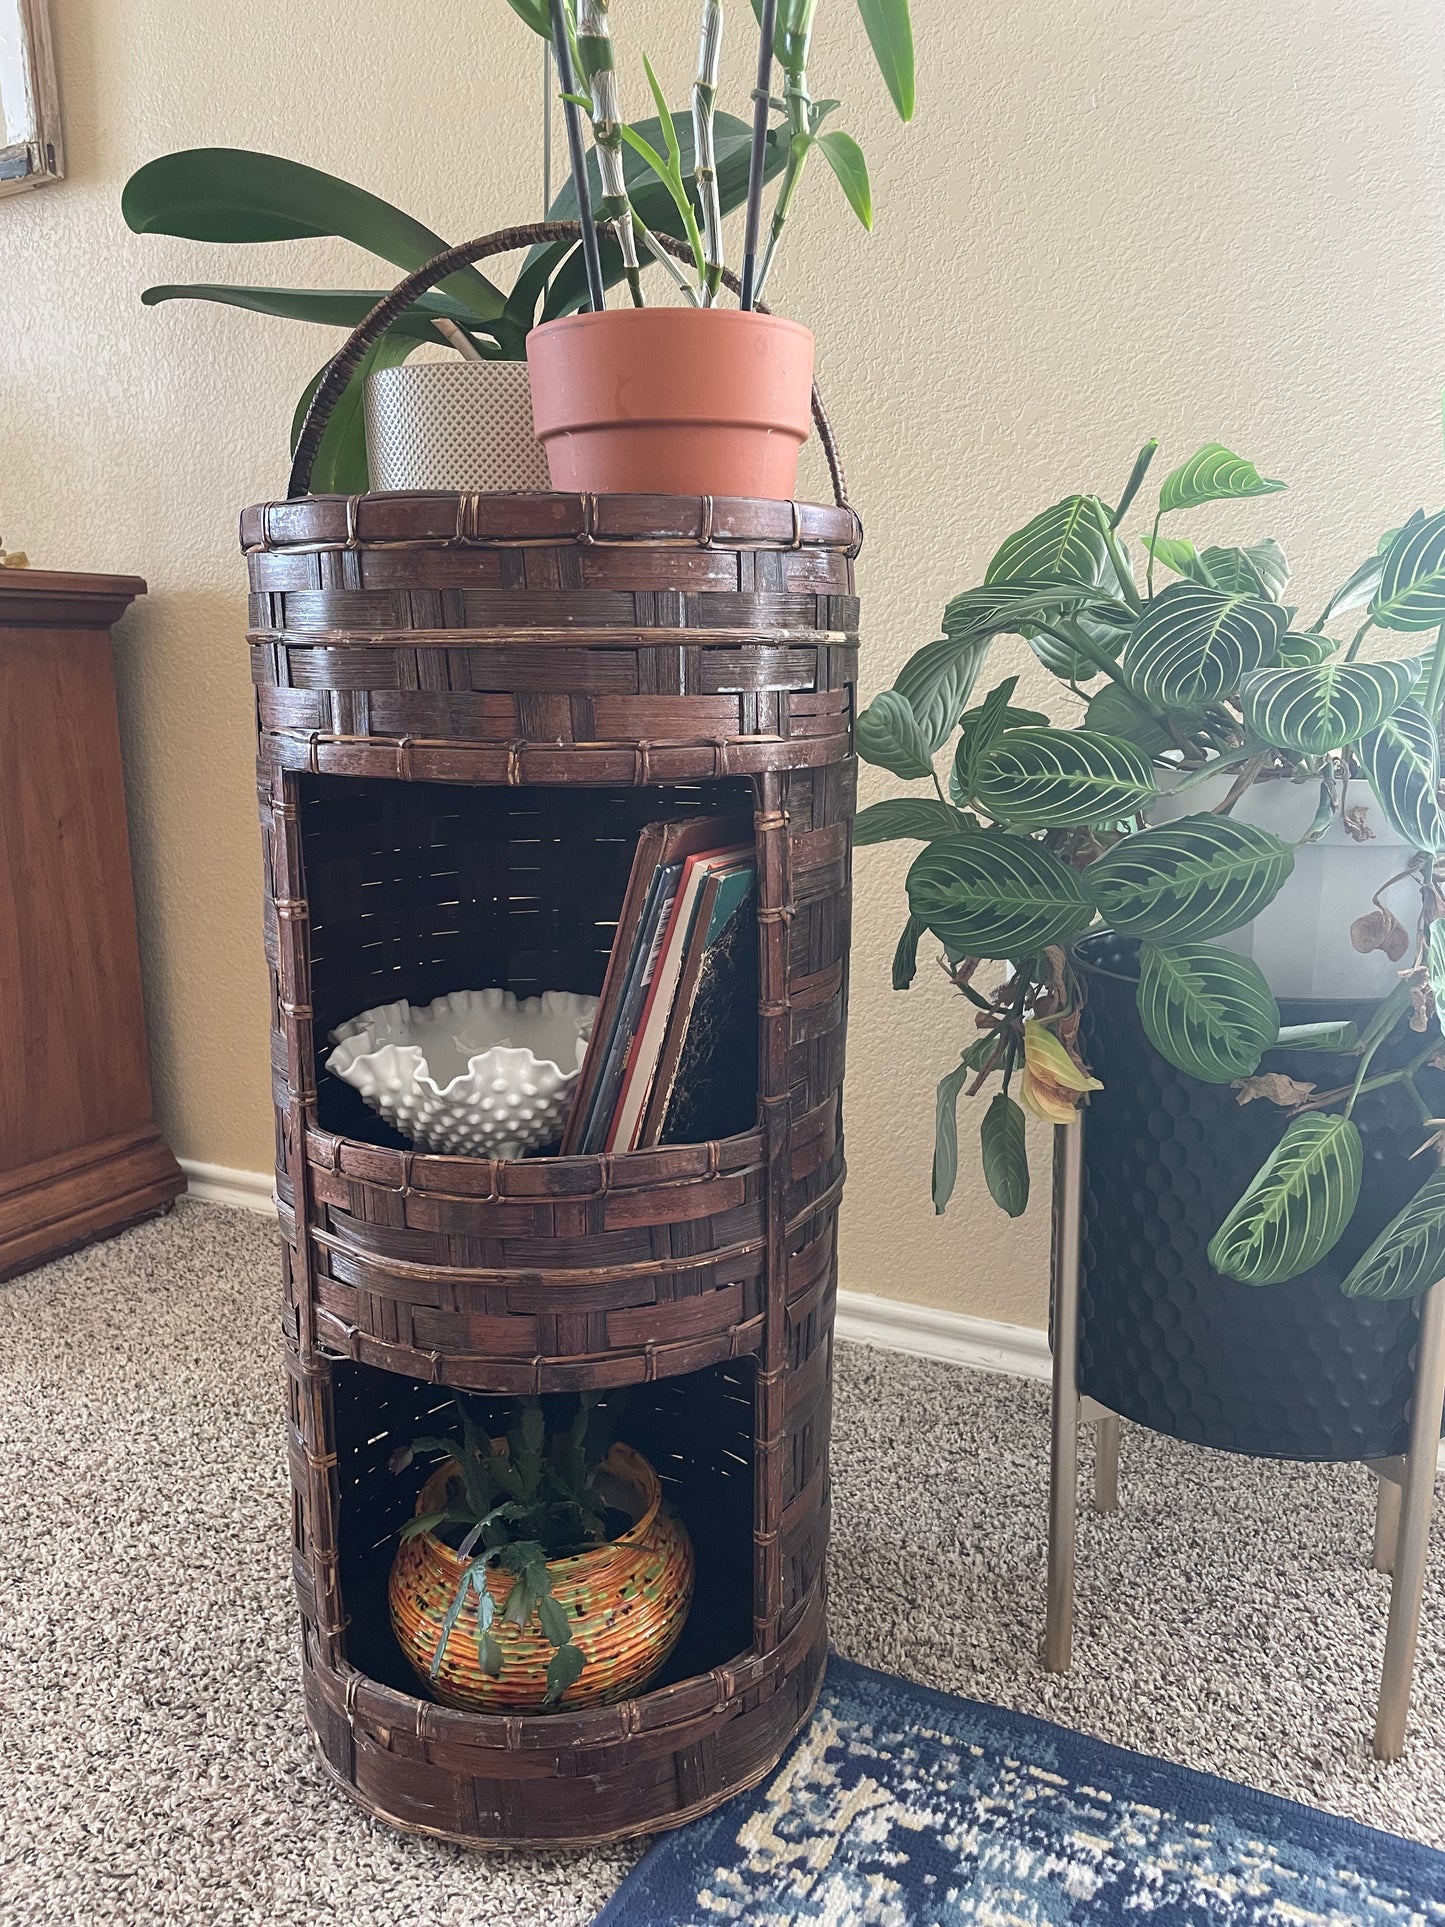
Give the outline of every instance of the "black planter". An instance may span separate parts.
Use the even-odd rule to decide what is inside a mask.
[[[1252,1288],[1221,1277],[1206,1259],[1207,1243],[1284,1130],[1285,1114],[1262,1099],[1241,1108],[1231,1087],[1203,1084],[1180,1073],[1150,1046],[1136,1013],[1137,944],[1105,932],[1082,940],[1073,956],[1087,995],[1080,1043],[1105,1088],[1091,1098],[1086,1121],[1078,1380],[1079,1391],[1134,1421],[1181,1440],[1266,1458],[1349,1461],[1395,1455],[1407,1447],[1417,1304],[1347,1300],[1338,1286],[1354,1261],[1435,1167],[1429,1155],[1406,1161],[1421,1139],[1419,1122],[1395,1092],[1362,1099],[1354,1112],[1365,1143],[1364,1180],[1356,1217],[1338,1246],[1316,1268],[1285,1284]],[[1331,1087],[1350,1080],[1356,1060],[1321,1053],[1275,1052],[1261,1066]],[[1281,1007],[1286,1023],[1365,1016],[1373,1006],[1299,1001]],[[1430,1108],[1445,1115],[1445,1079],[1431,1071]]]

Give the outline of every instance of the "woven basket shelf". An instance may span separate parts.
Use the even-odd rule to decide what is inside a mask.
[[[473,1844],[582,1844],[650,1831],[697,1815],[764,1775],[809,1713],[823,1669],[831,1360],[847,980],[858,522],[850,509],[718,498],[419,495],[308,498],[244,512],[258,724],[297,1582],[308,1715],[331,1773],[369,1811],[394,1824]],[[600,989],[638,830],[649,820],[752,808],[759,865],[758,1105],[755,1127],[722,1140],[612,1155],[498,1161],[414,1153],[324,1068],[329,1029],[372,1004],[500,983],[519,992]],[[453,1387],[497,1399],[585,1388],[625,1402],[624,1436],[654,1463],[697,1548],[698,1597],[681,1644],[650,1691],[616,1706],[517,1718],[449,1710],[419,1697],[386,1620],[385,1574],[416,1488],[386,1470],[392,1447],[433,1426]]]

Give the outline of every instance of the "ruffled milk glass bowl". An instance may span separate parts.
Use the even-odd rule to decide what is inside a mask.
[[[495,989],[450,992],[422,1008],[400,1001],[372,1009],[334,1030],[327,1069],[359,1091],[368,1105],[423,1152],[510,1158],[556,1142],[560,1137],[589,1039],[596,998],[553,990],[520,1002],[513,992]]]

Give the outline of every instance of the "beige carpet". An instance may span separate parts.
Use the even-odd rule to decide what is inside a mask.
[[[0,1288],[0,1481],[10,1554],[0,1565],[0,1926],[133,1927],[564,1927],[587,1921],[628,1864],[628,1854],[478,1856],[398,1836],[370,1823],[321,1778],[304,1735],[293,1648],[271,1229],[260,1216],[183,1203],[174,1215]],[[845,1346],[839,1350],[833,1628],[842,1651],[930,1684],[1038,1712],[1103,1736],[1445,1845],[1445,1588],[1434,1562],[1409,1758],[1397,1768],[1372,1765],[1367,1744],[1385,1620],[1386,1582],[1368,1570],[1370,1481],[1359,1469],[1273,1468],[1212,1456],[1126,1430],[1123,1516],[1084,1523],[1080,1634],[1073,1676],[1052,1681],[1038,1667],[1048,1415],[1044,1388]]]

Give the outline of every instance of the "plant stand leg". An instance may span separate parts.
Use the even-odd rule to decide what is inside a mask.
[[[1421,1302],[1412,1416],[1393,1563],[1389,1617],[1374,1740],[1374,1757],[1391,1762],[1403,1755],[1417,1642],[1445,1393],[1445,1280],[1432,1286]]]
[[[1118,1413],[1102,1409],[1095,1421],[1094,1509],[1101,1514],[1112,1514],[1119,1510],[1119,1476],[1121,1423]]]
[[[1372,1565],[1374,1570],[1386,1574],[1393,1573],[1398,1537],[1402,1491],[1407,1460],[1401,1456],[1366,1462],[1377,1481],[1376,1503],[1372,1547]]]
[[[1052,1418],[1046,1620],[1043,1660],[1048,1672],[1065,1673],[1071,1664],[1077,1498],[1079,1399],[1077,1384],[1078,1311],[1080,1270],[1084,1123],[1082,1117],[1073,1126],[1056,1126],[1053,1250],[1053,1337]]]

